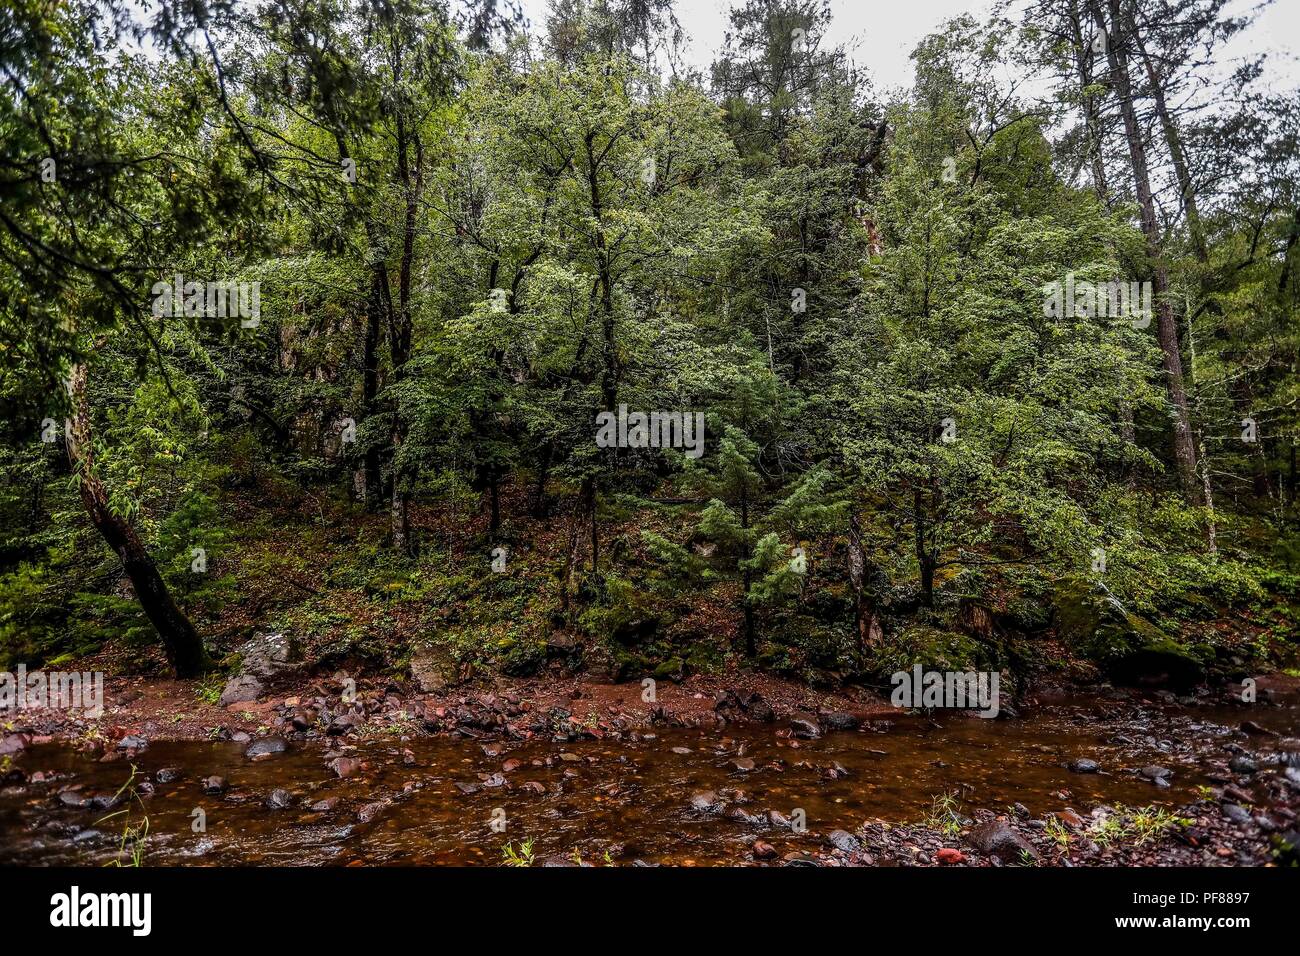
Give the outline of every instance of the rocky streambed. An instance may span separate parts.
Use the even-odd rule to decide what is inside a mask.
[[[0,760],[0,864],[13,865],[140,863],[144,865],[392,864],[945,865],[1257,865],[1295,860],[1300,790],[1300,702],[1292,692],[1248,706],[1124,690],[1089,697],[1045,696],[1012,719],[985,720],[950,712],[869,718],[834,712],[790,720],[752,706],[761,719],[744,719],[734,698],[718,697],[718,718],[693,727],[655,713],[641,719],[583,717],[563,708],[501,718],[477,701],[429,711],[425,719],[381,723],[293,710],[259,736],[218,732],[214,740],[165,740],[136,735],[80,742],[10,733]]]

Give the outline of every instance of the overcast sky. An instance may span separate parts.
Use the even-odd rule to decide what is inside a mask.
[[[982,18],[991,4],[982,0],[832,0],[833,21],[828,39],[831,46],[844,45],[857,65],[867,68],[879,89],[910,85],[912,78],[911,51],[919,40],[949,18],[968,11]],[[1260,17],[1250,31],[1238,38],[1229,49],[1230,55],[1239,56],[1262,51],[1274,52],[1277,74],[1272,86],[1278,89],[1300,86],[1300,62],[1296,61],[1300,38],[1300,0],[1277,0]],[[687,62],[706,69],[722,46],[731,0],[678,0],[675,12],[689,39]],[[536,33],[543,32],[549,0],[519,0]],[[1230,8],[1237,14],[1257,5],[1258,0],[1239,0]]]

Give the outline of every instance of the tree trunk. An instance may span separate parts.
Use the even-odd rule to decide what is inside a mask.
[[[936,561],[926,543],[926,525],[922,489],[918,484],[913,490],[914,525],[915,535],[915,551],[920,571],[920,600],[922,607],[933,608],[934,581]]]
[[[1132,34],[1131,20],[1126,26],[1121,13],[1120,0],[1109,0],[1111,26],[1109,30],[1099,0],[1090,0],[1090,6],[1098,26],[1107,36],[1106,48],[1113,83],[1119,99],[1141,215],[1141,225],[1153,271],[1153,285],[1157,315],[1157,338],[1162,351],[1167,391],[1174,414],[1173,445],[1182,494],[1190,503],[1199,504],[1203,495],[1184,384],[1178,332],[1172,305],[1168,300],[1169,280],[1149,177],[1146,153],[1133,96],[1122,40],[1128,42],[1122,31]]]
[[[154,562],[134,528],[110,509],[107,491],[95,472],[86,366],[78,363],[73,368],[69,385],[73,416],[66,424],[68,457],[71,463],[80,472],[79,487],[82,500],[92,524],[119,558],[123,570],[131,582],[142,608],[162,639],[167,657],[177,676],[183,678],[198,676],[212,667],[201,639],[192,624],[176,604]]]
[[[1208,263],[1208,252],[1195,195],[1186,160],[1186,156],[1176,124],[1168,109],[1162,83],[1135,27],[1132,36],[1143,61],[1155,106],[1178,183],[1193,250],[1198,262],[1204,265]]]
[[[1083,113],[1088,136],[1087,150],[1093,174],[1095,193],[1104,202],[1108,202],[1109,189],[1104,160],[1101,120],[1095,97],[1084,92],[1094,81],[1090,46],[1085,42],[1082,19],[1086,15],[1073,5],[1066,15],[1073,35],[1076,73],[1080,86]]]
[[[742,568],[742,594],[744,621],[744,634],[746,654],[751,659],[756,656],[756,632],[753,608],[750,596],[752,581],[752,571],[747,566]],[[742,488],[740,501],[742,534],[741,557],[742,562],[748,562],[751,556],[749,541],[749,512],[747,491]]]
[[[384,311],[383,288],[387,278],[380,272],[385,268],[381,264],[372,271],[371,289],[367,299],[363,341],[362,412],[367,418],[374,413],[378,386],[378,349]],[[381,486],[379,448],[372,442],[365,453],[363,462],[354,477],[354,486],[357,498],[369,508],[375,508],[381,499]]]

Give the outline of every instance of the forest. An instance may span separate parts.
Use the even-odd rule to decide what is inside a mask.
[[[955,750],[990,733],[1027,793],[992,792],[999,756],[965,758],[966,782],[925,778],[897,808],[923,832],[924,863],[1039,860],[1267,864],[1299,858],[1300,715],[1300,404],[1300,91],[1270,53],[1240,51],[1266,6],[1215,0],[1005,0],[948,20],[913,48],[910,87],[883,87],[837,31],[829,0],[734,0],[710,68],[691,66],[674,0],[553,0],[539,24],[507,2],[422,0],[5,0],[0,33],[0,668],[106,674],[105,715],[0,712],[10,784],[30,794],[40,746],[76,745],[143,763],[149,740],[288,741],[288,759],[319,745],[340,782],[371,739],[398,741],[397,765],[424,766],[422,738],[451,735],[500,764],[496,741],[646,740],[649,725],[692,733],[751,726],[764,742],[718,752],[730,778],[764,772],[763,746],[855,739],[809,779],[861,779],[891,739],[890,677],[922,668],[993,676],[1003,720],[943,714]],[[697,858],[730,862],[886,859],[890,837],[844,824],[821,851],[761,834],[738,856],[709,835],[755,813],[718,783],[702,794],[680,769]],[[528,865],[534,852],[619,861],[613,839],[576,850],[576,833],[483,826],[487,862]],[[1023,757],[1081,733],[1055,702],[1082,692],[1129,743],[1056,754],[1073,800],[1052,800],[1062,781]],[[351,799],[364,827],[429,792]],[[1013,803],[1051,819],[1034,833],[972,812]],[[271,804],[319,803],[256,761]],[[1237,751],[1184,729],[1225,712]],[[481,773],[467,788],[528,798],[508,773]],[[204,779],[209,797],[239,790],[234,772]],[[450,861],[434,834],[408,861]],[[1112,840],[1086,811],[1118,804]],[[555,759],[567,776],[601,765],[566,752]],[[814,846],[833,827],[805,798]],[[891,770],[901,780],[931,765],[917,752]],[[639,855],[682,862],[648,835]],[[38,863],[17,841],[0,859]],[[1143,738],[1178,744],[1138,756]],[[218,860],[257,861],[247,844]]]

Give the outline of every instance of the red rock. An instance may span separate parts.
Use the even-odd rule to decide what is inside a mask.
[[[936,853],[935,858],[940,864],[947,865],[956,865],[965,862],[965,856],[961,851],[954,848],[942,848]]]

